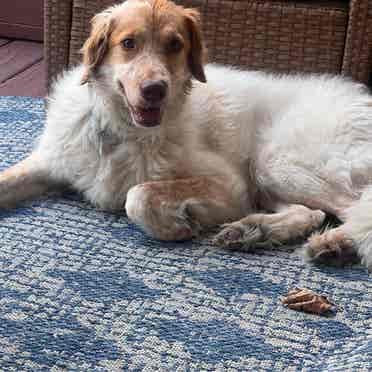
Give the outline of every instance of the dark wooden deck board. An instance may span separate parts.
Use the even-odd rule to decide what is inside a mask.
[[[0,85],[0,96],[25,96],[42,97],[46,95],[46,81],[45,66],[44,61],[40,61],[18,74],[13,77]]]
[[[0,38],[0,47],[10,42],[10,40],[2,38]]]
[[[3,83],[20,73],[24,71],[41,60],[43,56],[43,50],[42,43],[21,41],[13,41],[0,47],[0,83]]]

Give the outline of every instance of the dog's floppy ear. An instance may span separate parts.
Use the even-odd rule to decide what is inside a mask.
[[[83,63],[85,66],[85,71],[83,76],[81,80],[81,84],[87,83],[92,75],[102,62],[108,48],[109,38],[112,27],[111,12],[107,11],[98,14],[92,19],[91,24],[91,31],[90,35],[84,44],[82,48],[83,58]]]
[[[188,57],[188,61],[191,73],[196,79],[202,82],[206,82],[206,78],[203,67],[206,51],[203,43],[202,36],[200,20],[200,16],[199,12],[195,9],[184,9],[184,13],[186,18],[186,22],[190,37],[191,47],[190,52]]]

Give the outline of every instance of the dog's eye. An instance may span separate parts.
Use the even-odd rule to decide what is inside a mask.
[[[123,48],[124,47],[126,49],[134,49],[135,47],[135,40],[132,38],[127,38],[122,41]]]
[[[178,38],[174,38],[170,40],[167,45],[167,51],[171,53],[177,53],[181,51],[183,47],[183,42]]]

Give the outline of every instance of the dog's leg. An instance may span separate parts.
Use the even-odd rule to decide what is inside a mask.
[[[366,244],[369,231],[372,237],[372,224],[369,215],[372,208],[372,192],[368,193],[369,197],[367,202],[358,202],[358,192],[348,180],[348,173],[342,172],[343,168],[332,164],[325,168],[321,166],[321,162],[315,159],[312,165],[305,165],[295,161],[291,157],[287,158],[279,155],[275,158],[263,159],[259,165],[259,179],[262,187],[269,196],[269,200],[280,200],[290,204],[301,204],[313,209],[318,209],[335,216],[345,224],[336,228],[312,235],[309,239],[303,250],[305,257],[316,262],[335,264],[343,264],[355,262],[357,251],[361,257],[365,257],[365,262],[372,267],[372,244]],[[350,173],[350,177],[352,180],[354,174]],[[364,174],[369,174],[365,170]]]
[[[371,213],[372,209],[372,186],[368,186],[363,192],[360,200],[354,202],[352,206],[343,211],[341,218],[345,223],[338,227],[327,231],[320,235],[313,235],[303,249],[306,257],[315,262],[340,265],[352,263],[360,260],[372,272],[372,217]]]
[[[331,229],[323,233],[312,236],[304,248],[305,256],[315,262],[342,265],[355,262],[358,255],[366,266],[372,270],[372,220],[371,216],[372,206],[372,186],[368,187],[360,194],[360,190],[370,178],[370,169],[367,165],[363,170],[350,169],[350,175],[351,184],[341,170],[336,167],[332,168],[329,174],[322,169],[310,168],[295,165],[291,160],[284,164],[279,162],[268,165],[261,164],[261,180],[266,190],[273,198],[291,203],[300,203],[314,209],[319,209],[335,216],[344,224],[335,229]]]
[[[136,186],[129,190],[125,207],[128,215],[131,220],[142,227],[149,234],[161,240],[185,240],[197,235],[201,229],[214,226],[230,220],[231,221],[242,217],[246,211],[246,204],[245,200],[247,193],[245,187],[241,187],[235,181],[232,185],[231,180],[215,177],[199,177],[170,181],[148,182]]]
[[[301,205],[289,205],[285,206],[282,205],[275,207],[276,213],[270,214],[259,213],[250,215],[238,221],[225,225],[221,232],[212,240],[214,244],[230,248],[249,249],[255,246],[279,245],[307,235],[316,229],[320,227],[324,220],[325,214],[319,210],[313,210]]]
[[[46,192],[53,184],[48,176],[47,172],[42,169],[40,160],[38,155],[34,153],[24,160],[1,173],[0,174],[0,208],[10,208],[15,206],[18,202],[38,196]]]

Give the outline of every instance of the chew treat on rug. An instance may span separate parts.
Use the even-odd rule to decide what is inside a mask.
[[[312,291],[308,289],[304,288],[294,288],[288,292],[287,296],[282,299],[282,304],[286,305],[288,308],[299,311],[322,315],[328,312],[335,312],[337,307],[324,296],[319,295]]]

